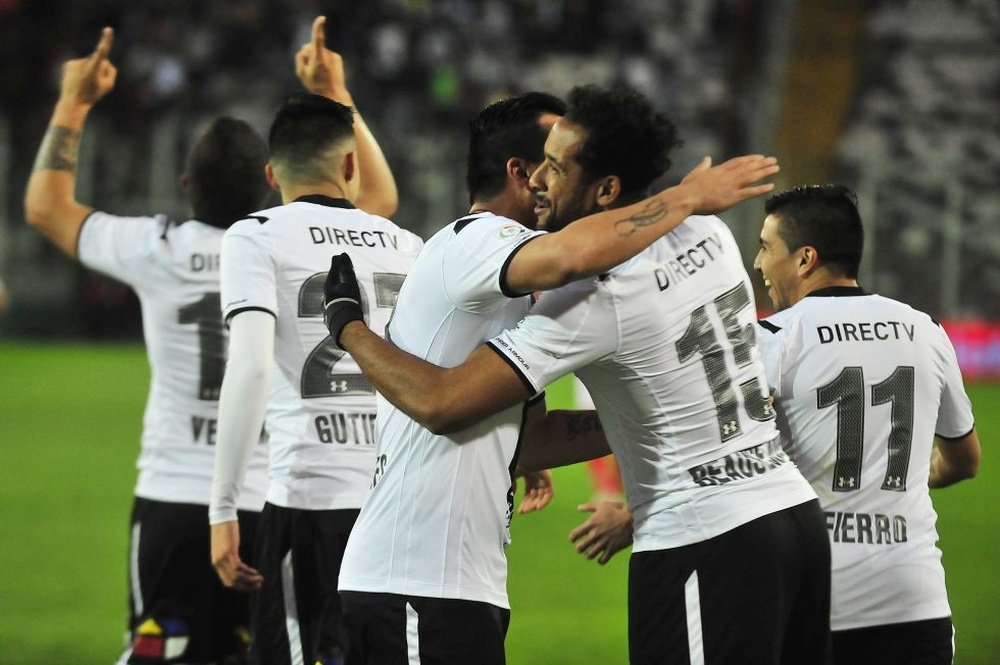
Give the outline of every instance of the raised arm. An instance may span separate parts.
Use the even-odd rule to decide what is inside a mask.
[[[942,437],[936,437],[932,455],[929,478],[929,487],[934,488],[942,488],[966,479],[971,479],[977,475],[981,457],[981,447],[976,430],[972,429],[969,433],[962,437],[955,439],[946,439]]]
[[[87,57],[67,61],[63,67],[60,96],[41,145],[26,189],[24,204],[26,220],[69,256],[76,258],[78,236],[83,223],[93,208],[78,202],[75,197],[76,173],[79,144],[86,119],[93,105],[113,89],[117,71],[108,59],[113,39],[113,30],[106,26],[94,51]]]
[[[300,81],[309,92],[324,96],[355,109],[354,128],[357,145],[360,181],[360,192],[354,204],[365,211],[388,218],[395,213],[398,207],[398,192],[393,175],[379,144],[354,105],[353,99],[347,87],[342,57],[325,47],[325,17],[319,16],[313,21],[311,41],[301,47],[296,56],[296,73]]]
[[[506,273],[507,286],[515,292],[524,293],[555,288],[579,279],[600,274],[638,254],[657,239],[680,225],[688,216],[698,213],[708,214],[719,212],[748,199],[772,191],[774,184],[753,184],[780,171],[776,159],[759,155],[736,157],[713,168],[708,157],[687,175],[681,183],[634,204],[585,217],[570,224],[565,229],[530,240],[514,257]]]

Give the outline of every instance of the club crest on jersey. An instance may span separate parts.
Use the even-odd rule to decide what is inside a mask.
[[[508,223],[500,227],[499,232],[499,237],[502,239],[510,239],[518,237],[527,233],[529,233],[529,229],[519,224]]]

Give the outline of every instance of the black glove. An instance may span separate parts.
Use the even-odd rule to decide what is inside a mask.
[[[339,337],[344,326],[348,323],[356,320],[364,322],[359,285],[356,277],[351,259],[345,252],[332,257],[331,266],[324,285],[324,321],[335,343],[339,347]]]

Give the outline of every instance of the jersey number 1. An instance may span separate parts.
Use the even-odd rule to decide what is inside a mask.
[[[207,293],[200,299],[178,309],[178,324],[196,324],[199,344],[199,379],[198,400],[218,400],[225,367],[226,355],[224,326],[221,312],[220,293]]]

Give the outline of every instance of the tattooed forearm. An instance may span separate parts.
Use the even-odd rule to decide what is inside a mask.
[[[622,220],[617,221],[614,227],[617,234],[621,236],[629,236],[635,233],[639,228],[658,223],[666,217],[669,211],[669,206],[657,198],[645,206],[642,211]]]
[[[48,128],[34,165],[33,172],[44,170],[52,170],[75,171],[77,163],[81,132],[61,125],[53,125]]]
[[[571,441],[590,432],[598,431],[602,431],[602,427],[596,412],[585,412],[581,413],[568,413],[565,419],[566,433],[566,440]]]

